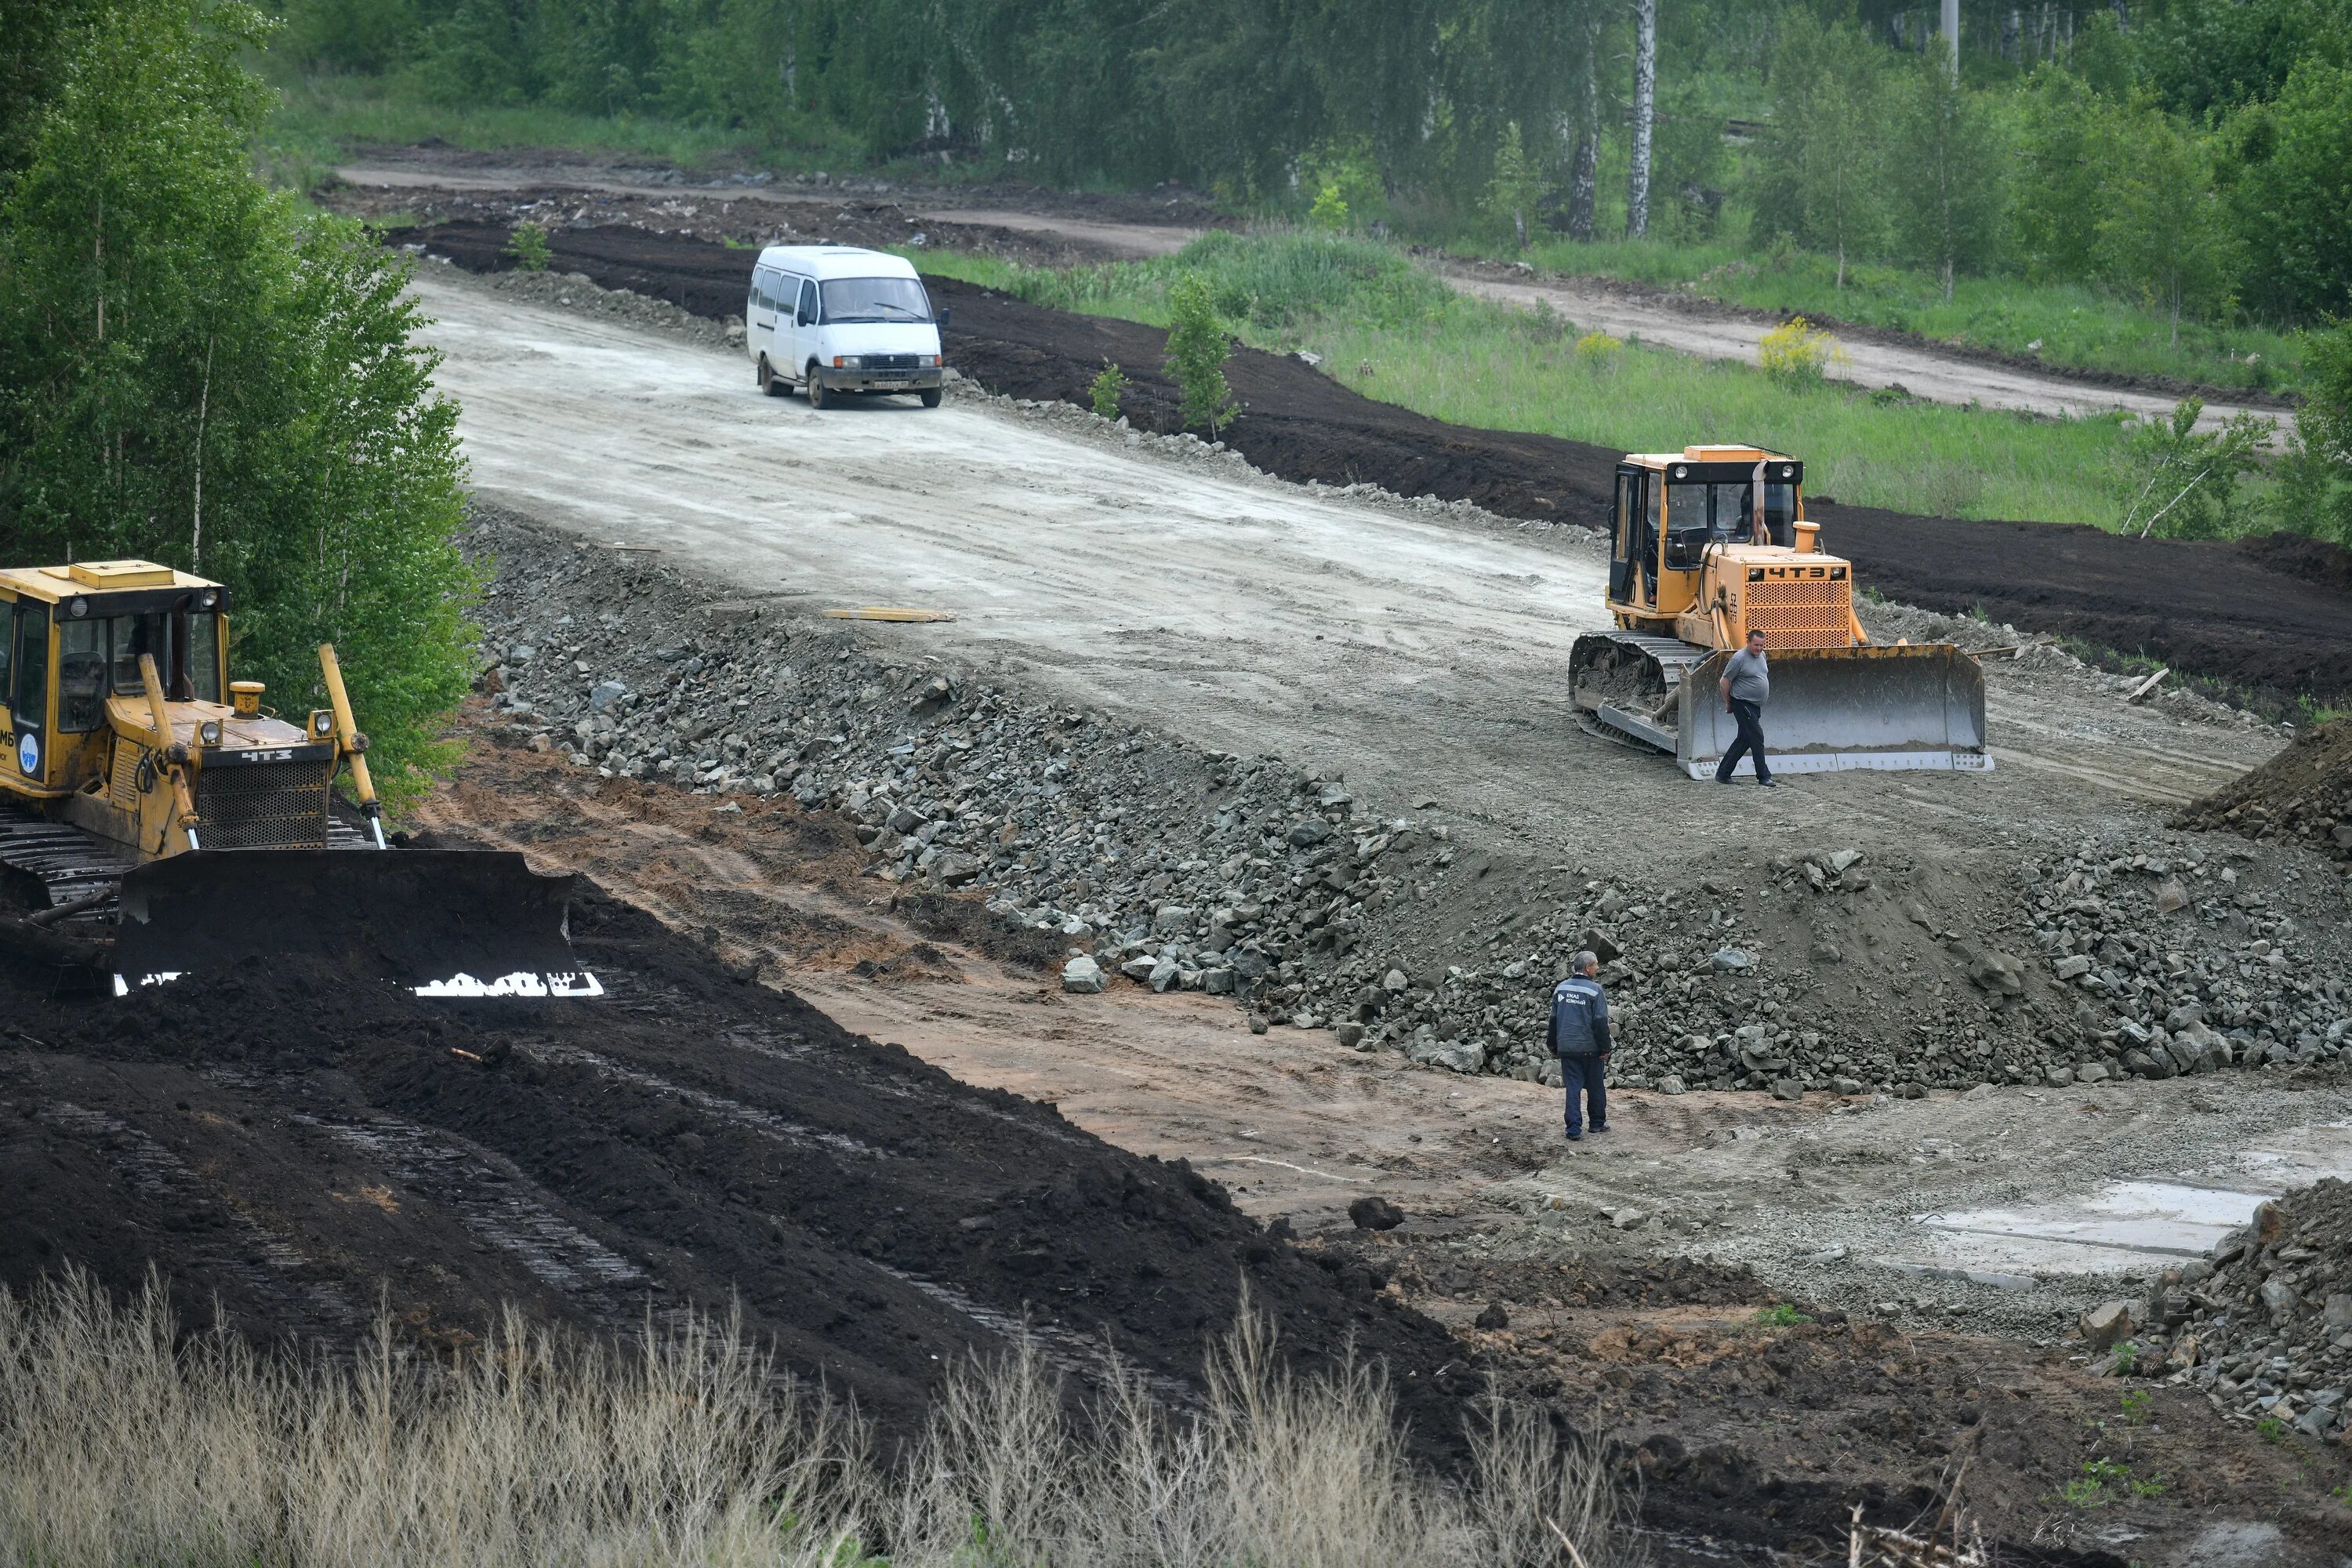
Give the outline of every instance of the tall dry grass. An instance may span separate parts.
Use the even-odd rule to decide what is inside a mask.
[[[1284,1367],[1264,1320],[1245,1311],[1210,1358],[1208,1389],[1198,1408],[1171,1410],[1136,1372],[1107,1355],[1087,1400],[1069,1401],[1063,1378],[1032,1343],[947,1378],[919,1442],[886,1465],[854,1415],[777,1373],[734,1321],[694,1318],[620,1346],[581,1342],[509,1317],[481,1343],[448,1360],[406,1354],[387,1323],[350,1360],[259,1353],[226,1332],[183,1335],[157,1288],[119,1307],[85,1277],[66,1276],[21,1297],[0,1291],[0,1562],[28,1564],[312,1565],[766,1564],[787,1568],[1332,1568],[1570,1563],[1563,1530],[1591,1568],[1632,1568],[1641,1554],[1622,1527],[1622,1501],[1595,1455],[1538,1412],[1491,1402],[1471,1424],[1472,1471],[1455,1482],[1431,1477],[1410,1462],[1388,1387],[1369,1365],[1304,1378]]]

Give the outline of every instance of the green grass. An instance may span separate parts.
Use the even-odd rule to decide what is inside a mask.
[[[1757,1312],[1753,1321],[1759,1327],[1779,1329],[1790,1328],[1812,1321],[1809,1317],[1800,1312],[1792,1303],[1777,1302]]]
[[[467,150],[563,149],[645,157],[691,170],[753,167],[785,173],[845,168],[862,162],[862,151],[854,145],[779,141],[744,132],[653,118],[584,114],[545,106],[450,105],[419,99],[383,78],[307,74],[276,79],[281,96],[268,134],[273,148],[326,166],[355,144],[408,145],[432,137]]]
[[[1936,278],[1927,273],[1886,265],[1849,263],[1845,288],[1838,289],[1833,258],[1783,249],[1758,253],[1730,243],[1689,244],[1653,241],[1546,239],[1522,253],[1510,247],[1455,240],[1450,250],[1529,261],[1542,271],[1631,280],[1692,292],[1742,307],[1826,317],[1959,345],[2038,358],[2054,366],[2169,377],[2230,390],[2294,391],[2304,372],[2301,335],[2256,326],[2182,321],[2179,348],[2171,346],[2169,318],[2126,299],[2080,285],[2040,284],[2005,278],[1961,278],[1948,302]]]
[[[1836,383],[1790,385],[1750,366],[1629,345],[1616,353],[1578,353],[1578,328],[1562,318],[1462,299],[1393,247],[1339,236],[1269,231],[1207,236],[1173,257],[1058,271],[1024,268],[992,258],[924,251],[922,267],[1062,309],[1166,325],[1166,284],[1187,269],[1208,275],[1221,310],[1246,342],[1278,352],[1305,347],[1324,356],[1323,370],[1367,395],[1465,426],[1544,433],[1628,451],[1675,450],[1692,442],[1754,441],[1806,458],[1814,495],[1913,513],[2115,525],[2122,509],[2115,492],[2123,450],[2121,416],[2056,420],[1890,398]]]

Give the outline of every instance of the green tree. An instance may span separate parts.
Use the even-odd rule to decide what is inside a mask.
[[[2117,165],[2122,116],[2117,106],[2065,68],[2052,64],[2037,69],[2016,100],[2020,176],[2015,183],[2011,213],[2015,263],[2036,280],[2084,282],[2098,277],[2105,267],[2098,229],[2108,205],[2107,182]]]
[[[2121,142],[2130,155],[2117,160],[2097,229],[2112,279],[2137,290],[2169,317],[2171,348],[2178,349],[2182,309],[2203,313],[2226,308],[2233,278],[2233,250],[2225,216],[2214,189],[2210,159],[2200,139],[2158,110],[2142,113]]]
[[[2236,506],[2237,489],[2244,478],[2261,467],[2263,447],[2275,432],[2275,423],[2249,414],[2238,414],[2214,431],[2197,429],[2204,405],[2193,396],[2179,403],[2168,420],[2148,420],[2138,426],[2126,447],[2129,458],[2120,485],[2127,500],[2120,527],[2122,532],[2182,538],[2222,538],[2235,531],[2241,521]]]
[[[1230,352],[1230,336],[1217,314],[1209,283],[1197,273],[1187,273],[1171,283],[1167,292],[1171,320],[1166,345],[1166,368],[1180,388],[1180,419],[1185,426],[1204,426],[1214,441],[1219,426],[1239,414],[1223,370]]]
[[[1804,11],[1788,14],[1772,63],[1773,95],[1769,132],[1759,151],[1756,196],[1758,237],[1785,236],[1835,254],[1838,285],[1842,289],[1851,255],[1874,250],[1885,226],[1884,121],[1886,92],[1884,50],[1847,23],[1824,29]]]
[[[1801,134],[1798,183],[1802,195],[1806,237],[1835,252],[1838,289],[1843,289],[1850,249],[1868,247],[1883,224],[1883,149],[1880,133],[1884,69],[1877,51],[1853,29],[1841,25],[1827,35],[1820,72],[1805,110],[1808,123]]]
[[[2340,321],[2310,335],[2305,351],[2305,401],[2299,412],[2295,435],[2274,468],[2279,481],[2273,506],[2277,521],[2291,531],[2316,535],[2352,548],[2352,321]]]
[[[2242,289],[2247,306],[2267,315],[2304,320],[2352,308],[2352,69],[2316,59],[2298,63],[2275,103],[2253,105],[2232,117],[2227,128],[2225,162],[2220,174],[2228,187],[2232,226],[2246,260]]]
[[[1938,272],[1946,299],[1951,298],[1956,272],[1978,270],[1998,249],[2000,200],[1999,137],[1986,107],[1950,79],[1948,60],[1933,52],[1901,70],[1891,92],[1893,132],[1886,181],[1892,190],[1895,235],[1907,261]]]
[[[1486,205],[1488,216],[1512,227],[1518,247],[1525,250],[1529,243],[1528,219],[1544,189],[1541,175],[1526,151],[1517,121],[1508,123],[1494,159],[1494,174],[1487,189]]]
[[[454,542],[465,515],[454,407],[431,391],[432,355],[414,346],[404,264],[352,225],[301,211],[254,180],[247,156],[266,94],[238,62],[268,26],[249,6],[218,0],[103,0],[68,33],[48,95],[32,118],[26,163],[0,207],[0,537],[12,562],[137,554],[206,574],[231,586],[238,668],[272,684],[281,706],[300,708],[319,690],[315,643],[334,640],[375,749],[376,773],[394,799],[422,787],[442,720],[467,688],[471,647],[463,615],[472,578]]]

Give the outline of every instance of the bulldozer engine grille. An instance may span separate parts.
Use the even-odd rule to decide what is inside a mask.
[[[118,738],[114,743],[110,783],[110,796],[113,805],[125,810],[136,810],[140,797],[139,776],[140,765],[148,753],[149,749],[127,739]]]
[[[298,761],[204,768],[198,775],[195,803],[199,822],[198,832],[205,847],[220,849],[324,847],[328,839],[329,767],[315,762]]]
[[[1851,590],[1848,582],[1823,578],[1748,584],[1746,588],[1746,629],[1762,631],[1768,649],[1838,647],[1851,642]]]

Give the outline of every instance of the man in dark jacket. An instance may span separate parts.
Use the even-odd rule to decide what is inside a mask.
[[[1607,1131],[1604,1077],[1606,1060],[1612,1048],[1605,994],[1597,978],[1599,958],[1591,951],[1580,951],[1571,957],[1570,974],[1559,982],[1552,994],[1549,1036],[1549,1047],[1559,1060],[1566,1091],[1565,1127],[1569,1141],[1581,1140],[1588,1103],[1591,1129],[1596,1134]]]

